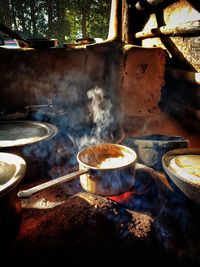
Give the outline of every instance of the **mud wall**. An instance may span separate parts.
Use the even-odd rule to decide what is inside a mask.
[[[94,45],[72,49],[58,48],[44,50],[24,49],[16,50],[0,49],[0,86],[1,90],[0,105],[1,114],[23,110],[26,105],[38,105],[47,104],[50,97],[55,107],[76,110],[77,106],[82,108],[81,113],[87,112],[87,104],[89,103],[88,94],[89,90],[96,87],[103,88],[104,96],[110,99],[116,111],[123,116],[140,116],[153,115],[159,111],[158,102],[159,104],[161,89],[164,83],[164,74],[165,56],[161,48],[142,48],[135,46],[124,46],[120,44],[113,43],[109,44]]]

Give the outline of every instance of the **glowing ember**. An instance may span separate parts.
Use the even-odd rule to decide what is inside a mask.
[[[114,196],[109,197],[109,199],[113,200],[117,202],[126,202],[134,195],[134,191],[129,191],[127,192],[126,192],[122,194]]]
[[[128,203],[128,201],[131,201],[134,196],[137,196],[142,195],[150,191],[151,187],[148,183],[145,189],[141,191],[137,191],[137,190],[133,188],[131,191],[128,191],[122,194],[114,196],[109,197],[110,199],[120,203],[126,203],[124,202]]]

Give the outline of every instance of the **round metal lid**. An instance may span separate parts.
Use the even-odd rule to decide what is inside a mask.
[[[4,121],[0,122],[0,148],[3,147],[9,147],[18,146],[35,143],[44,140],[51,138],[56,135],[58,131],[57,127],[53,125],[48,123],[32,121],[28,121],[24,120],[25,121]]]
[[[13,187],[21,181],[21,180],[24,176],[26,169],[26,163],[23,158],[20,157],[14,154],[1,152],[0,155],[0,196],[2,195]]]

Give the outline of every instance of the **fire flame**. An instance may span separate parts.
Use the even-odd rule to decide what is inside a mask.
[[[135,189],[133,187],[131,191],[128,191],[119,195],[108,197],[110,199],[120,203],[124,203],[129,201],[133,198],[132,197],[144,194],[148,192],[151,188],[151,186],[147,185],[147,187],[142,191],[138,191]]]

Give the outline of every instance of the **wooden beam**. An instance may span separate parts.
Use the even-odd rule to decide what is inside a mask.
[[[198,21],[193,21],[177,24],[179,25],[173,26],[163,26],[158,28],[154,28],[141,31],[136,33],[134,37],[137,39],[158,38],[156,37],[169,36],[173,37],[180,36],[199,36],[200,34],[200,20],[196,20]]]

